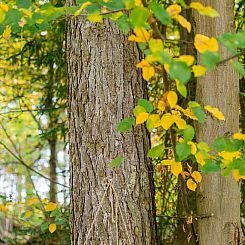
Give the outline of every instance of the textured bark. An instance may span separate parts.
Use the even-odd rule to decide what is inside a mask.
[[[143,97],[147,92],[146,84],[142,80],[140,73],[135,68],[139,61],[140,55],[136,46],[128,42],[126,37],[112,24],[107,21],[102,24],[95,24],[87,22],[83,17],[71,18],[68,22],[67,53],[69,85],[68,121],[69,125],[70,166],[71,176],[70,180],[71,192],[71,216],[72,244],[78,245],[83,244],[139,244],[155,244],[155,225],[154,214],[152,166],[146,158],[146,154],[149,148],[149,138],[144,127],[138,126],[130,132],[122,134],[118,133],[115,128],[117,122],[132,115],[132,110],[138,99]],[[124,162],[120,167],[112,169],[107,165],[118,155],[124,156]]]
[[[240,244],[237,240],[237,235],[240,225],[240,198],[239,185],[234,181],[232,177],[222,177],[219,172],[214,174],[204,175],[198,195],[198,211],[200,215],[214,213],[214,217],[199,219],[198,226],[200,245],[206,245],[208,244],[216,245]],[[212,71],[207,73],[204,77],[199,78],[197,84],[197,101],[204,105],[209,105],[218,107],[224,113],[226,120],[222,122],[216,120],[209,116],[205,124],[198,127],[198,131],[197,135],[198,141],[205,141],[210,145],[216,137],[221,136],[230,135],[234,132],[237,132],[239,127],[239,79],[238,74],[234,71],[228,61],[227,63],[220,65]],[[200,33],[210,37],[216,37],[222,33],[227,32],[234,32],[235,28],[233,18],[233,0],[226,0],[222,1],[216,0],[202,0],[201,3],[205,5],[211,5],[220,13],[220,17],[214,19],[195,14],[196,26],[196,33]],[[221,47],[220,50],[222,55],[222,59],[230,57],[230,55],[226,48]]]

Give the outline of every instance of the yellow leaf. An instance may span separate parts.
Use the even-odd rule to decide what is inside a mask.
[[[54,233],[55,232],[57,227],[56,228],[56,224],[51,224],[50,223],[49,228],[50,233]]]
[[[0,212],[6,213],[8,210],[7,206],[2,204],[0,204]]]
[[[207,143],[203,142],[199,142],[197,146],[199,147],[197,148],[206,152],[209,152],[210,150],[210,148]]]
[[[6,12],[10,9],[9,8],[7,4],[0,4],[0,9],[1,9]]]
[[[119,12],[112,14],[110,18],[115,21],[116,20],[120,18],[123,14],[123,12],[119,11],[121,12]]]
[[[195,59],[192,55],[181,55],[178,59],[179,61],[183,61],[184,62],[189,66],[191,66],[193,63]]]
[[[155,52],[162,51],[163,49],[163,43],[161,39],[150,39],[149,44],[150,49],[153,53]]]
[[[200,172],[196,171],[194,171],[191,175],[193,178],[197,183],[200,183],[202,179],[202,174],[201,176]]]
[[[160,121],[160,116],[157,114],[152,114],[152,116],[151,114],[147,120],[147,123],[149,123],[154,127],[152,128],[156,128],[160,126],[161,126]]]
[[[56,203],[50,202],[45,206],[45,210],[48,211],[52,211],[56,209],[57,205]]]
[[[5,39],[9,39],[11,35],[11,26],[7,26],[4,31],[2,35],[3,38]]]
[[[143,7],[142,1],[140,0],[135,0],[135,6]]]
[[[167,160],[163,160],[162,159],[161,164],[165,166],[169,166],[175,161],[173,159],[169,159]]]
[[[144,67],[142,70],[143,74],[143,78],[147,81],[148,81],[155,75],[155,71],[154,67],[150,66],[148,67]]]
[[[171,17],[172,17],[179,14],[181,11],[181,6],[177,4],[172,4],[174,5],[170,5],[166,10]]]
[[[240,171],[237,169],[236,168],[233,172],[233,176],[234,178],[237,182],[241,179],[245,179],[245,176],[244,175],[240,175]]]
[[[198,65],[194,65],[192,66],[192,70],[193,72],[195,77],[199,77],[204,75],[206,71],[206,68],[204,66]]]
[[[177,104],[178,98],[177,94],[173,91],[169,91],[167,95],[167,100],[171,108],[172,108]]]
[[[182,171],[182,166],[181,162],[174,162],[176,161],[172,162],[171,167],[171,172],[177,177]]]
[[[180,116],[175,116],[175,122],[177,126],[180,130],[185,129],[187,125],[185,120],[179,117]]]
[[[201,53],[203,53],[207,51],[213,52],[217,52],[219,48],[217,40],[214,38],[213,37],[211,38],[208,37],[200,34],[197,34],[195,37],[194,45],[197,50]]]
[[[205,156],[203,152],[201,151],[200,151],[196,153],[195,156],[196,159],[199,164],[203,166],[205,163]]]
[[[218,155],[222,157],[224,160],[223,162],[226,164],[230,163],[230,161],[231,163],[233,159],[236,158],[240,157],[241,153],[242,152],[237,151],[233,152],[221,151],[223,152],[219,152]]]
[[[80,7],[74,14],[75,17],[79,15],[83,10],[84,9],[88,6],[91,5],[91,2],[87,1],[88,2],[84,2]]]
[[[192,191],[195,191],[197,187],[197,185],[192,179],[188,179],[187,182],[187,188]]]
[[[164,64],[164,69],[165,69],[168,74],[170,70],[170,65],[168,64]]]
[[[128,38],[129,41],[139,42],[139,43],[143,42],[147,42],[150,39],[151,35],[148,31],[143,28],[135,28],[134,31],[135,35],[130,35]]]
[[[213,116],[220,120],[225,120],[225,118],[223,114],[222,115],[222,111],[221,113],[218,108],[216,108],[212,107],[208,105],[204,107],[206,108],[205,109],[210,112]]]
[[[29,210],[25,212],[25,218],[29,219],[31,217],[32,213],[33,212]]]
[[[174,117],[169,113],[167,113],[163,115],[161,119],[161,126],[166,130],[167,130],[171,127],[174,122]]]
[[[138,68],[142,68],[143,76],[143,78],[147,81],[149,81],[151,77],[152,78],[155,74],[155,70],[154,67],[149,64],[148,61],[147,61],[143,59],[140,63],[138,63],[136,67]]]
[[[177,15],[173,16],[174,19],[178,21],[178,22],[182,27],[186,28],[189,33],[191,32],[191,23],[186,20],[182,15]]]
[[[194,156],[196,154],[197,150],[197,148],[194,142],[190,141],[188,141],[187,144],[191,146],[191,152]]]
[[[162,100],[161,99],[158,103],[157,108],[161,111],[165,111],[166,105],[166,103]]]
[[[89,14],[87,17],[87,18],[89,21],[94,22],[103,23],[103,18],[101,14],[99,13],[101,12],[97,12],[95,13]]]
[[[149,118],[149,114],[145,112],[143,112],[139,113],[136,117],[136,125],[142,124],[143,123]]]
[[[219,14],[216,10],[209,6],[206,7],[204,6],[199,2],[192,2],[190,5],[190,7],[197,10],[201,15],[205,15],[211,17],[215,17],[219,16]]]
[[[34,204],[39,202],[39,199],[36,197],[31,197],[33,198],[29,198],[27,201],[27,205],[30,206]]]
[[[235,133],[233,136],[234,139],[243,140],[244,142],[245,138],[245,134],[239,133]]]
[[[198,120],[196,116],[195,116],[190,108],[188,108],[183,111],[184,115],[185,115],[191,119],[194,120]]]

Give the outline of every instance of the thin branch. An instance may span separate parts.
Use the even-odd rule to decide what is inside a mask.
[[[230,60],[238,57],[243,54],[245,54],[245,50],[241,52],[240,52],[225,59],[220,61],[217,65],[220,65],[225,63]]]
[[[17,160],[19,160],[17,161],[28,169],[34,172],[43,178],[49,181],[57,184],[58,185],[62,186],[66,188],[70,188],[69,187],[65,185],[58,182],[52,180],[44,175],[33,168],[31,167],[21,159],[12,151],[2,142],[0,140],[0,145],[1,145]]]

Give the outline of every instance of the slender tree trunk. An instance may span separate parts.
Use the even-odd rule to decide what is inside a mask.
[[[192,213],[196,213],[196,193],[190,192],[187,191],[186,184],[181,175],[178,180],[179,188],[178,192],[177,207],[177,215],[181,217],[189,215]],[[183,245],[187,244],[189,245],[193,245],[197,244],[197,240],[196,233],[194,225],[196,222],[189,224],[187,224],[186,220],[178,219],[177,221],[177,225],[175,233],[176,241],[176,245]],[[180,27],[180,39],[186,41],[181,44],[180,49],[180,55],[190,55],[195,56],[193,45],[194,38],[193,36],[194,32],[189,33],[186,29]],[[186,107],[187,102],[193,100],[194,100],[195,96],[196,84],[196,80],[194,79],[187,84],[188,94],[188,101],[185,98],[181,103],[182,107]],[[193,27],[193,20],[192,13],[191,9],[184,9],[182,14],[191,24]],[[191,0],[184,1],[189,5],[191,2]],[[196,169],[198,167],[192,166]]]
[[[68,112],[70,157],[71,214],[72,244],[76,245],[81,244],[139,244],[156,244],[155,237],[155,213],[153,201],[153,185],[152,168],[146,156],[149,146],[149,138],[144,127],[138,126],[131,131],[123,134],[118,133],[115,128],[117,122],[132,115],[132,109],[136,105],[138,98],[142,98],[147,92],[147,88],[135,66],[139,62],[140,56],[138,49],[134,44],[128,42],[126,37],[119,31],[115,25],[107,21],[102,24],[95,24],[87,22],[82,16],[68,20],[67,52],[69,85]],[[121,166],[113,169],[108,166],[111,160],[120,155],[124,156],[124,160]]]
[[[57,185],[58,184],[54,183],[57,182],[57,169],[56,171],[57,165],[57,154],[56,150],[57,140],[56,136],[49,140],[50,153],[49,166],[49,175],[51,180],[52,180],[56,182],[52,182],[50,180],[50,187],[49,191],[50,201],[55,202],[57,202]]]
[[[234,181],[232,177],[222,177],[220,173],[204,175],[198,194],[198,213],[201,215],[214,213],[214,217],[199,219],[198,225],[200,245],[208,245],[206,244],[218,245],[239,244],[237,237],[240,225],[240,198],[239,185]],[[231,134],[238,131],[239,127],[239,79],[238,75],[228,62],[219,66],[199,79],[197,85],[197,101],[204,105],[209,105],[218,107],[224,113],[226,120],[221,122],[208,115],[205,124],[198,127],[198,131],[197,135],[198,141],[206,141],[210,146],[216,137]],[[227,32],[234,32],[235,29],[234,24],[233,10],[234,0],[228,0],[221,1],[217,0],[203,0],[199,1],[204,5],[211,5],[220,13],[220,17],[214,19],[195,14],[196,26],[196,32],[211,37],[216,37],[222,33]],[[220,50],[222,55],[222,59],[226,58],[230,56],[229,52],[221,46]]]

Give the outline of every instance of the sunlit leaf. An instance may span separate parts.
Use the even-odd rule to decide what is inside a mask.
[[[134,28],[134,31],[135,35],[130,35],[128,38],[129,41],[139,42],[139,43],[143,42],[142,43],[146,42],[150,39],[151,35],[148,31],[143,28]]]
[[[212,107],[208,105],[204,107],[206,108],[205,109],[210,112],[213,116],[220,120],[225,120],[225,118],[222,112],[220,112],[218,108]]]
[[[54,233],[55,232],[57,227],[56,228],[56,224],[51,224],[50,223],[49,228],[50,233]]]
[[[174,175],[177,177],[182,171],[183,170],[182,167],[182,163],[180,162],[176,162],[174,161],[171,165],[171,171],[173,174]]]
[[[50,202],[46,205],[45,206],[45,210],[48,211],[52,211],[56,209],[57,208],[57,204],[52,202]]]
[[[155,158],[160,157],[165,153],[164,151],[165,147],[164,144],[160,144],[156,146],[155,146],[148,151],[147,156],[150,158]]]
[[[181,11],[181,6],[177,4],[172,4],[174,5],[170,5],[169,8],[168,6],[166,10],[171,17],[178,15]]]
[[[192,68],[192,72],[194,73],[194,77],[199,77],[204,75],[206,71],[206,68],[204,66],[198,65],[193,65]]]
[[[195,37],[194,43],[195,47],[200,53],[204,53],[205,51],[216,52],[218,51],[219,47],[218,43],[216,39],[212,37],[213,38],[210,38],[206,36],[200,34],[196,34]]]
[[[175,19],[182,27],[186,28],[189,33],[191,32],[191,23],[186,20],[182,15],[176,15],[172,17],[174,18],[172,19]]]
[[[148,119],[149,115],[149,114],[145,112],[142,112],[136,116],[136,125],[142,124],[143,123]]]
[[[31,209],[30,211],[29,209],[27,212],[26,210],[24,217],[25,215],[25,218],[29,219],[31,217],[32,213]]]
[[[89,14],[87,17],[87,18],[90,22],[94,22],[103,23],[103,18],[101,14],[99,13],[101,12],[94,12],[96,13]]]
[[[178,100],[178,98],[177,94],[173,91],[169,91],[167,95],[167,100],[171,108],[173,108],[176,104]]]
[[[205,15],[211,17],[215,17],[219,16],[219,14],[216,10],[209,6],[206,7],[204,6],[199,2],[192,2],[190,5],[190,7],[197,10],[201,15]]]
[[[194,171],[191,175],[193,178],[197,183],[200,183],[202,179],[202,174],[201,176],[200,172],[196,171]]]
[[[192,191],[195,191],[197,187],[197,185],[191,178],[187,180],[187,188]]]

